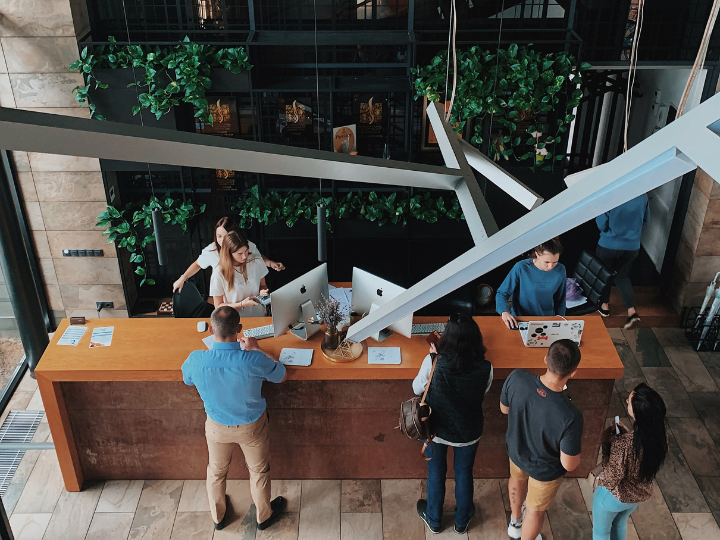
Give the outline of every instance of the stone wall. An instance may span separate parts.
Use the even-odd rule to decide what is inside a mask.
[[[102,311],[102,317],[127,317],[127,311],[115,246],[106,244],[100,230],[95,227],[96,216],[105,209],[106,199],[99,161],[95,159],[34,153],[12,152],[18,175],[23,199],[42,272],[50,308],[56,317],[78,315],[96,318],[95,301],[113,301],[115,309]],[[89,111],[74,100],[73,87],[84,84],[80,74],[68,72],[68,66],[78,58],[77,37],[87,32],[88,24],[83,0],[4,0],[0,12],[0,106],[64,115],[89,118]],[[104,257],[71,258],[62,256],[63,249],[104,249]]]

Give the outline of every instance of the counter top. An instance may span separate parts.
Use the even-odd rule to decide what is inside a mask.
[[[61,346],[56,344],[69,324],[67,319],[62,320],[36,369],[37,374],[51,381],[182,381],[181,365],[192,350],[207,350],[201,340],[209,335],[209,331],[202,333],[197,332],[197,322],[204,319],[157,318],[153,319],[87,319],[88,329],[77,346]],[[363,356],[351,363],[335,363],[325,359],[320,350],[323,333],[319,332],[306,342],[288,332],[280,337],[261,340],[260,347],[279,355],[281,348],[315,348],[312,365],[308,367],[288,367],[288,380],[413,379],[429,349],[424,335],[407,338],[395,333],[381,344],[371,340],[365,341]],[[482,332],[487,352],[486,358],[493,363],[496,378],[503,379],[514,369],[522,368],[541,373],[545,371],[543,359],[547,349],[524,348],[519,332],[508,330],[498,316],[474,317]],[[582,357],[576,379],[614,379],[623,377],[623,366],[600,316],[567,317],[586,320],[580,349]],[[368,365],[367,360],[367,346],[402,347],[402,361],[401,365]],[[89,348],[92,328],[115,326],[111,347]],[[244,318],[241,322],[246,329],[271,324],[271,318]],[[445,322],[445,317],[414,317],[414,323]]]

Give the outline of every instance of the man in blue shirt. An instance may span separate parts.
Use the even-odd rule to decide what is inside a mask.
[[[207,474],[207,485],[211,514],[216,530],[223,529],[227,509],[226,492],[226,479],[235,445],[240,445],[249,470],[251,495],[257,510],[258,530],[264,530],[278,520],[286,505],[286,501],[282,496],[270,501],[271,489],[269,458],[269,430],[265,399],[261,393],[263,381],[279,383],[285,379],[285,366],[260,348],[255,338],[237,338],[240,317],[236,309],[224,305],[213,311],[211,319],[215,342],[211,351],[193,351],[182,366],[183,380],[188,385],[196,387],[204,404],[207,417],[205,426],[209,455]]]
[[[647,194],[643,194],[597,217],[596,223],[600,231],[600,237],[596,251],[596,256],[606,265],[616,272],[614,283],[617,287],[627,312],[626,330],[641,320],[635,309],[632,285],[629,275],[633,263],[637,257],[640,249],[642,228],[649,220],[649,207]],[[609,293],[602,301],[599,311],[602,316],[609,316]]]

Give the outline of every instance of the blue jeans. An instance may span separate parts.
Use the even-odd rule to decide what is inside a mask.
[[[462,447],[453,447],[454,459],[453,465],[455,478],[455,497],[456,501],[455,524],[459,527],[465,527],[471,518],[475,509],[473,501],[474,492],[472,471],[478,446],[478,442],[470,446]],[[435,527],[440,527],[445,493],[445,484],[447,469],[447,445],[434,443],[432,454],[430,444],[426,449],[426,457],[432,456],[431,460],[427,462],[428,468],[427,495],[427,517],[430,524]]]
[[[592,514],[593,512],[593,540],[625,540],[627,535],[627,522],[632,512],[637,508],[638,504],[628,504],[618,501],[606,488],[601,486],[596,489],[594,496]]]

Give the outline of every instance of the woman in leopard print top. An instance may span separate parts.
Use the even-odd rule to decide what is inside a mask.
[[[602,440],[603,460],[603,468],[594,497],[593,506],[593,540],[622,540],[626,539],[628,518],[638,505],[651,497],[653,480],[665,458],[668,448],[665,427],[666,407],[659,394],[642,382],[633,391],[627,400],[629,417],[633,419],[633,431],[629,431],[622,423],[618,425],[621,434],[616,434],[616,425],[611,425],[603,434]]]

